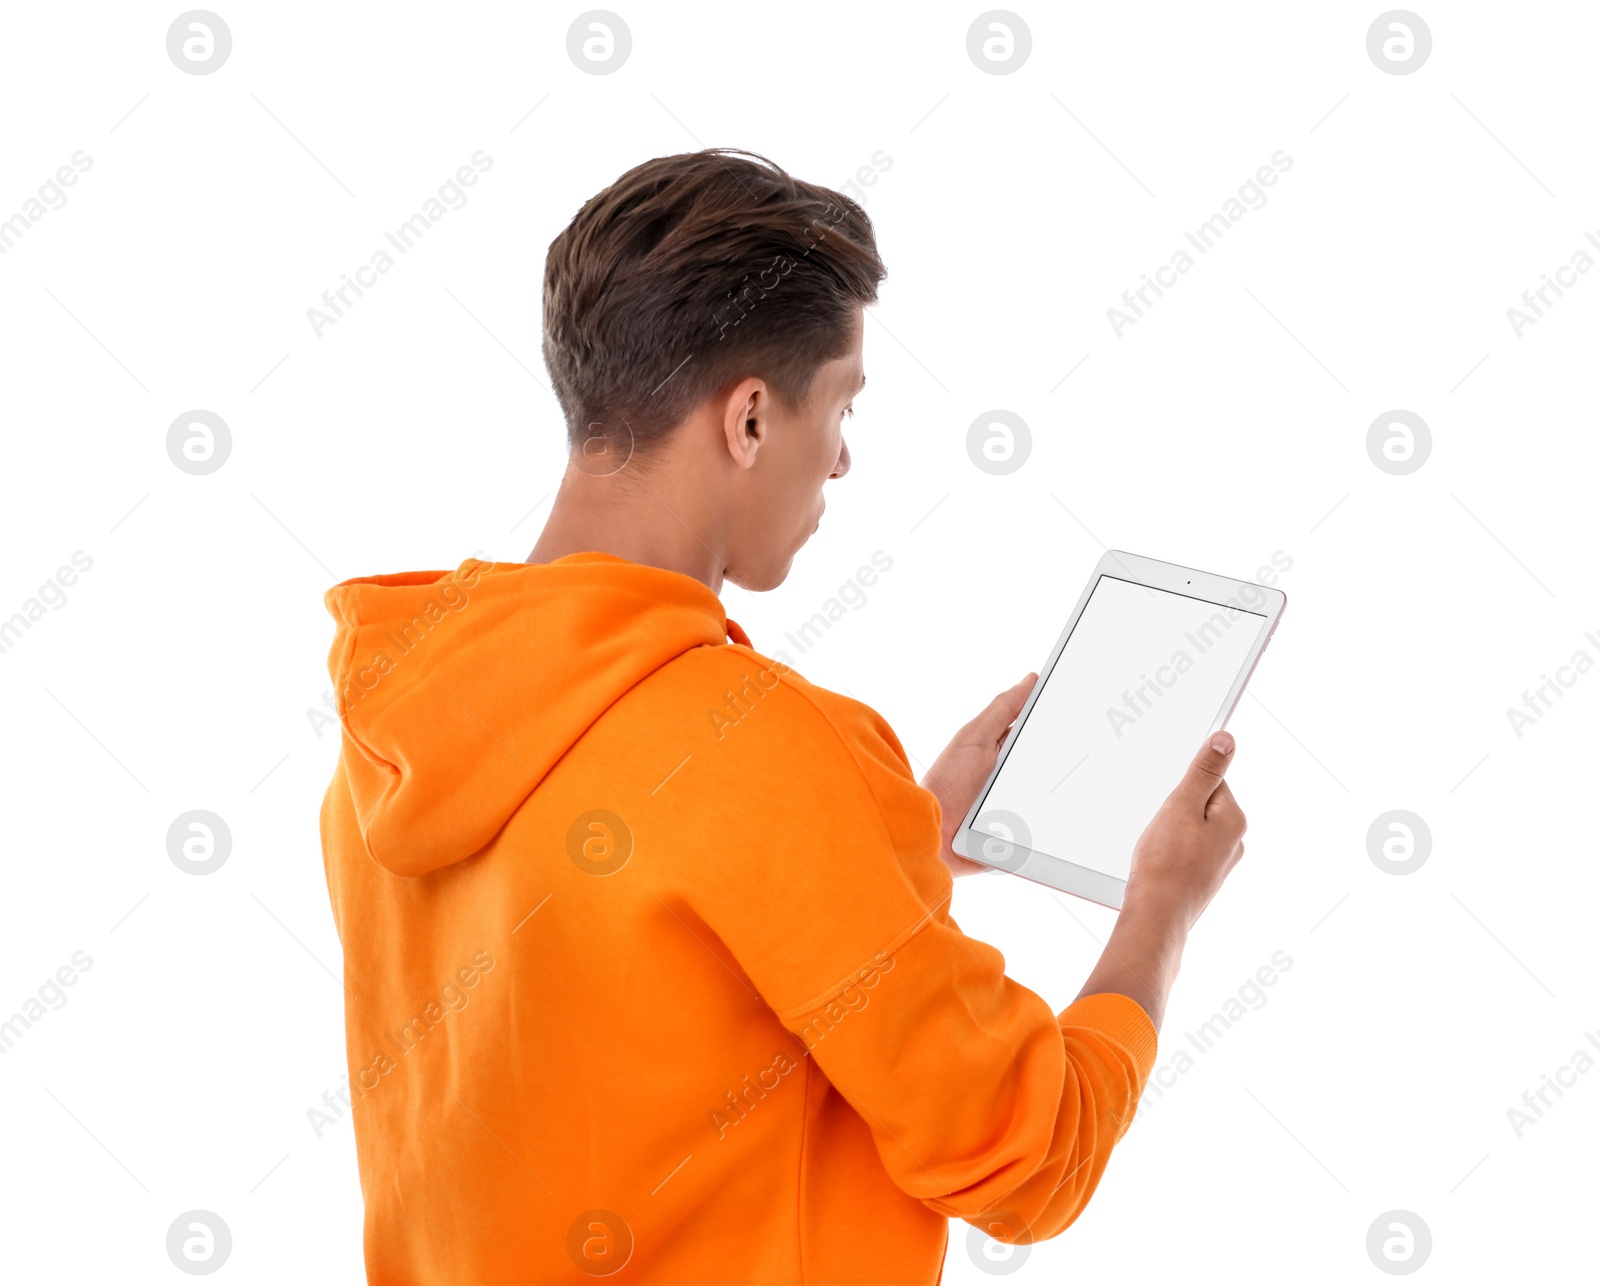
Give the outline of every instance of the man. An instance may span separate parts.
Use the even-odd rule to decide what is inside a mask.
[[[338,628],[330,656],[345,736],[321,817],[327,879],[347,965],[347,1044],[371,1283],[420,1285],[619,1279],[669,1283],[935,1283],[955,1217],[1010,1243],[1055,1236],[1082,1212],[1133,1115],[1187,932],[1242,852],[1243,816],[1223,780],[1234,743],[1218,733],[1141,837],[1115,932],[1076,1001],[1060,1013],[1005,975],[1000,952],[963,934],[949,915],[953,877],[982,869],[953,854],[950,843],[1036,675],[1003,693],[959,733],[918,785],[893,730],[868,706],[820,688],[758,651],[716,597],[724,579],[756,591],[776,588],[822,517],[824,484],[850,469],[841,427],[862,384],[862,317],[884,275],[867,215],[849,200],[742,152],[706,151],[643,163],[588,202],[550,247],[544,283],[544,355],[567,420],[572,455],[548,521],[527,561],[349,580],[326,595]]]

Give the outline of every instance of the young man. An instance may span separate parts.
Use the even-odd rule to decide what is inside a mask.
[[[321,812],[327,881],[345,956],[348,1061],[371,1283],[424,1286],[620,1279],[670,1283],[935,1283],[954,1217],[1009,1243],[1056,1236],[1083,1211],[1132,1115],[1155,1056],[1157,1030],[1188,931],[1242,852],[1243,816],[1223,780],[1234,743],[1218,733],[1141,837],[1115,932],[1078,998],[1061,1013],[1005,975],[999,951],[964,935],[949,914],[953,877],[982,869],[953,854],[951,840],[1036,676],[1029,675],[961,729],[919,786],[893,730],[868,706],[817,687],[755,648],[716,597],[724,579],[757,591],[776,588],[822,517],[824,484],[850,469],[841,427],[862,384],[862,317],[885,273],[863,210],[750,154],[710,150],[641,164],[587,203],[550,247],[544,283],[544,355],[567,419],[572,455],[548,521],[528,561],[348,580],[325,597],[338,629],[329,659],[344,722],[342,755]]]

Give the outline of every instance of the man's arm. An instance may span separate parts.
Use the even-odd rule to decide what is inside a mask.
[[[1179,970],[1182,951],[1186,937],[1172,915],[1158,908],[1147,911],[1125,904],[1097,964],[1076,999],[1099,994],[1121,994],[1134,1000],[1148,1015],[1159,1033],[1168,995]]]
[[[1204,746],[1136,844],[1122,910],[1101,957],[1077,998],[1110,993],[1128,996],[1142,1007],[1158,1031],[1190,929],[1242,855],[1246,820],[1224,779],[1236,745],[1231,735],[1220,731]],[[992,768],[1002,745],[1037,676],[1031,673],[961,729],[929,769],[922,784],[941,804],[942,858],[957,877],[991,869],[954,853],[951,839]]]
[[[935,1210],[989,1228],[1000,1211],[1035,1239],[1055,1236],[1084,1210],[1128,1124],[1155,1059],[1156,1033],[1147,1011],[1125,994],[1092,994],[1060,1011],[1007,975],[1000,951],[963,933],[950,915],[951,875],[938,859],[940,803],[916,781],[894,731],[870,708],[787,675],[718,755],[696,756],[699,810],[715,815],[711,842],[676,877],[666,865],[658,897],[684,924],[697,919],[729,955],[728,964],[795,1040],[795,1058],[809,1060],[859,1116],[891,1181]]]

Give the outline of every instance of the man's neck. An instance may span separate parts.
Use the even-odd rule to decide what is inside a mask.
[[[714,594],[720,594],[726,562],[717,555],[716,516],[705,512],[703,497],[697,506],[695,494],[673,486],[671,471],[653,472],[649,479],[636,472],[626,486],[613,478],[595,478],[569,464],[545,525],[526,562],[546,563],[575,552],[600,552],[687,575],[707,585]]]

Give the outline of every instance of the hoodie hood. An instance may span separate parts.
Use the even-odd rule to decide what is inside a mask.
[[[360,831],[371,858],[394,875],[419,876],[474,855],[493,838],[559,759],[616,700],[651,672],[694,647],[749,641],[708,586],[690,576],[588,551],[539,565],[466,560],[454,571],[425,571],[352,579],[327,590],[324,601],[337,626],[328,661],[343,730],[343,755]]]

